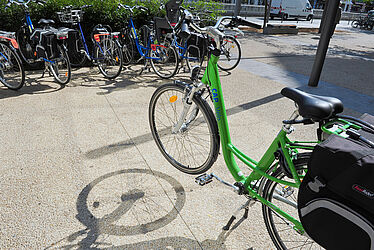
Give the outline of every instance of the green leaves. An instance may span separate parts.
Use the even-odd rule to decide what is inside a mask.
[[[83,25],[88,31],[97,24],[106,24],[111,26],[115,30],[119,30],[123,25],[129,16],[129,12],[122,9],[118,9],[118,3],[131,6],[135,5],[135,4],[144,6],[148,8],[149,12],[134,10],[134,21],[136,26],[139,27],[144,24],[153,19],[154,16],[165,16],[165,10],[159,10],[159,7],[166,2],[162,0],[150,0],[146,1],[128,0],[47,0],[46,5],[41,5],[34,3],[29,4],[29,10],[35,26],[37,26],[37,22],[42,18],[52,19],[55,20],[57,25],[66,26],[66,24],[60,24],[56,12],[61,11],[63,7],[70,5],[77,7],[85,5],[92,5],[91,9],[86,7],[83,21]],[[0,0],[0,30],[15,31],[19,29],[24,22],[24,12],[23,7],[14,4],[5,11],[6,0]],[[184,4],[185,7],[191,6],[195,8],[195,13],[206,13],[207,10],[213,12],[205,15],[206,20],[206,24],[211,23],[215,23],[215,18],[222,13],[222,5],[212,0],[208,0],[206,1],[195,1]]]

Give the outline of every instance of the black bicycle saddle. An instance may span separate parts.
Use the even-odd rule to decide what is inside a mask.
[[[56,22],[54,20],[50,19],[40,19],[38,23],[40,25],[48,25],[53,24]]]
[[[292,88],[286,87],[281,90],[281,94],[286,97],[292,100],[297,104],[300,115],[305,118],[309,118],[316,121],[330,118],[331,117],[336,114],[341,113],[344,109],[342,102],[339,99],[332,97],[314,95]]]

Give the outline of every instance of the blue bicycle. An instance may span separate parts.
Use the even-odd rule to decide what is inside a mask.
[[[83,20],[84,8],[92,7],[89,5],[85,5],[77,9],[73,9],[72,6],[67,6],[63,8],[62,12],[57,12],[60,22],[70,24],[77,27],[79,29],[70,32],[69,37],[70,39],[66,41],[68,50],[68,55],[73,66],[82,66],[85,62],[87,60],[91,61],[94,65],[97,65],[101,73],[108,79],[114,79],[121,73],[123,64],[122,52],[117,38],[119,33],[113,33],[108,25],[96,25],[91,33],[91,37],[93,48],[92,52],[90,53],[85,36],[82,29],[81,22]]]
[[[175,48],[169,45],[160,44],[155,41],[154,34],[152,27],[145,25],[142,26],[139,31],[139,37],[136,31],[133,21],[133,10],[137,9],[141,11],[148,11],[148,9],[142,6],[135,6],[131,7],[126,5],[119,4],[118,7],[125,9],[130,11],[130,16],[127,27],[124,28],[121,33],[121,39],[122,51],[125,63],[125,64],[136,63],[144,59],[144,66],[140,73],[142,73],[145,69],[149,69],[149,63],[155,73],[162,78],[169,78],[174,76],[178,69],[179,58]],[[135,47],[141,57],[136,61],[134,60],[135,52]]]
[[[20,89],[24,84],[25,78],[25,74],[23,66],[21,61],[17,54],[16,50],[19,48],[18,44],[14,37],[14,34],[10,32],[6,32],[0,31],[0,82],[10,89],[15,90]]]
[[[39,4],[44,4],[45,2],[41,0],[30,0],[24,1],[8,0],[7,7],[15,4],[23,7],[25,12],[25,23],[16,33],[16,39],[20,47],[18,51],[24,62],[30,66],[35,65],[39,63],[43,63],[45,68],[43,74],[48,70],[54,77],[57,82],[64,85],[70,81],[71,77],[71,68],[70,63],[65,46],[62,42],[68,38],[67,30],[63,29],[59,30],[49,27],[55,21],[51,20],[41,19],[38,24],[45,27],[43,28],[34,28],[28,9],[28,3],[33,2]]]

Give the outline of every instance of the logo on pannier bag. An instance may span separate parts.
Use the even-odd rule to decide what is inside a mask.
[[[374,199],[374,192],[371,191],[367,189],[356,184],[355,184],[352,186],[353,190],[354,190],[372,199]]]

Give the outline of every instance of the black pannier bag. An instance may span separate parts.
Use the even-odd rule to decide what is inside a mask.
[[[74,54],[79,53],[82,48],[83,44],[84,43],[80,42],[81,40],[79,36],[79,32],[76,30],[69,30],[68,33],[68,38],[66,41],[66,46],[69,54]]]
[[[51,59],[56,57],[58,55],[57,42],[57,37],[55,33],[49,30],[41,29],[36,29],[32,35],[31,37],[32,41],[36,44],[36,52],[38,57],[42,57],[47,59]]]
[[[208,50],[207,49],[208,47],[207,38],[200,34],[199,34],[192,32],[187,41],[188,50],[191,56],[195,57],[199,57],[204,56],[208,54]]]
[[[374,148],[360,141],[335,135],[330,135],[326,140],[316,146],[308,163],[308,171],[300,186],[298,197],[298,209],[300,220],[307,234],[316,242],[326,249],[337,249],[341,250],[346,249],[369,249],[374,250]],[[374,134],[368,133],[364,131],[359,131],[360,134],[372,142],[374,142]],[[366,114],[360,118],[369,123],[374,124],[374,117],[370,115]]]

